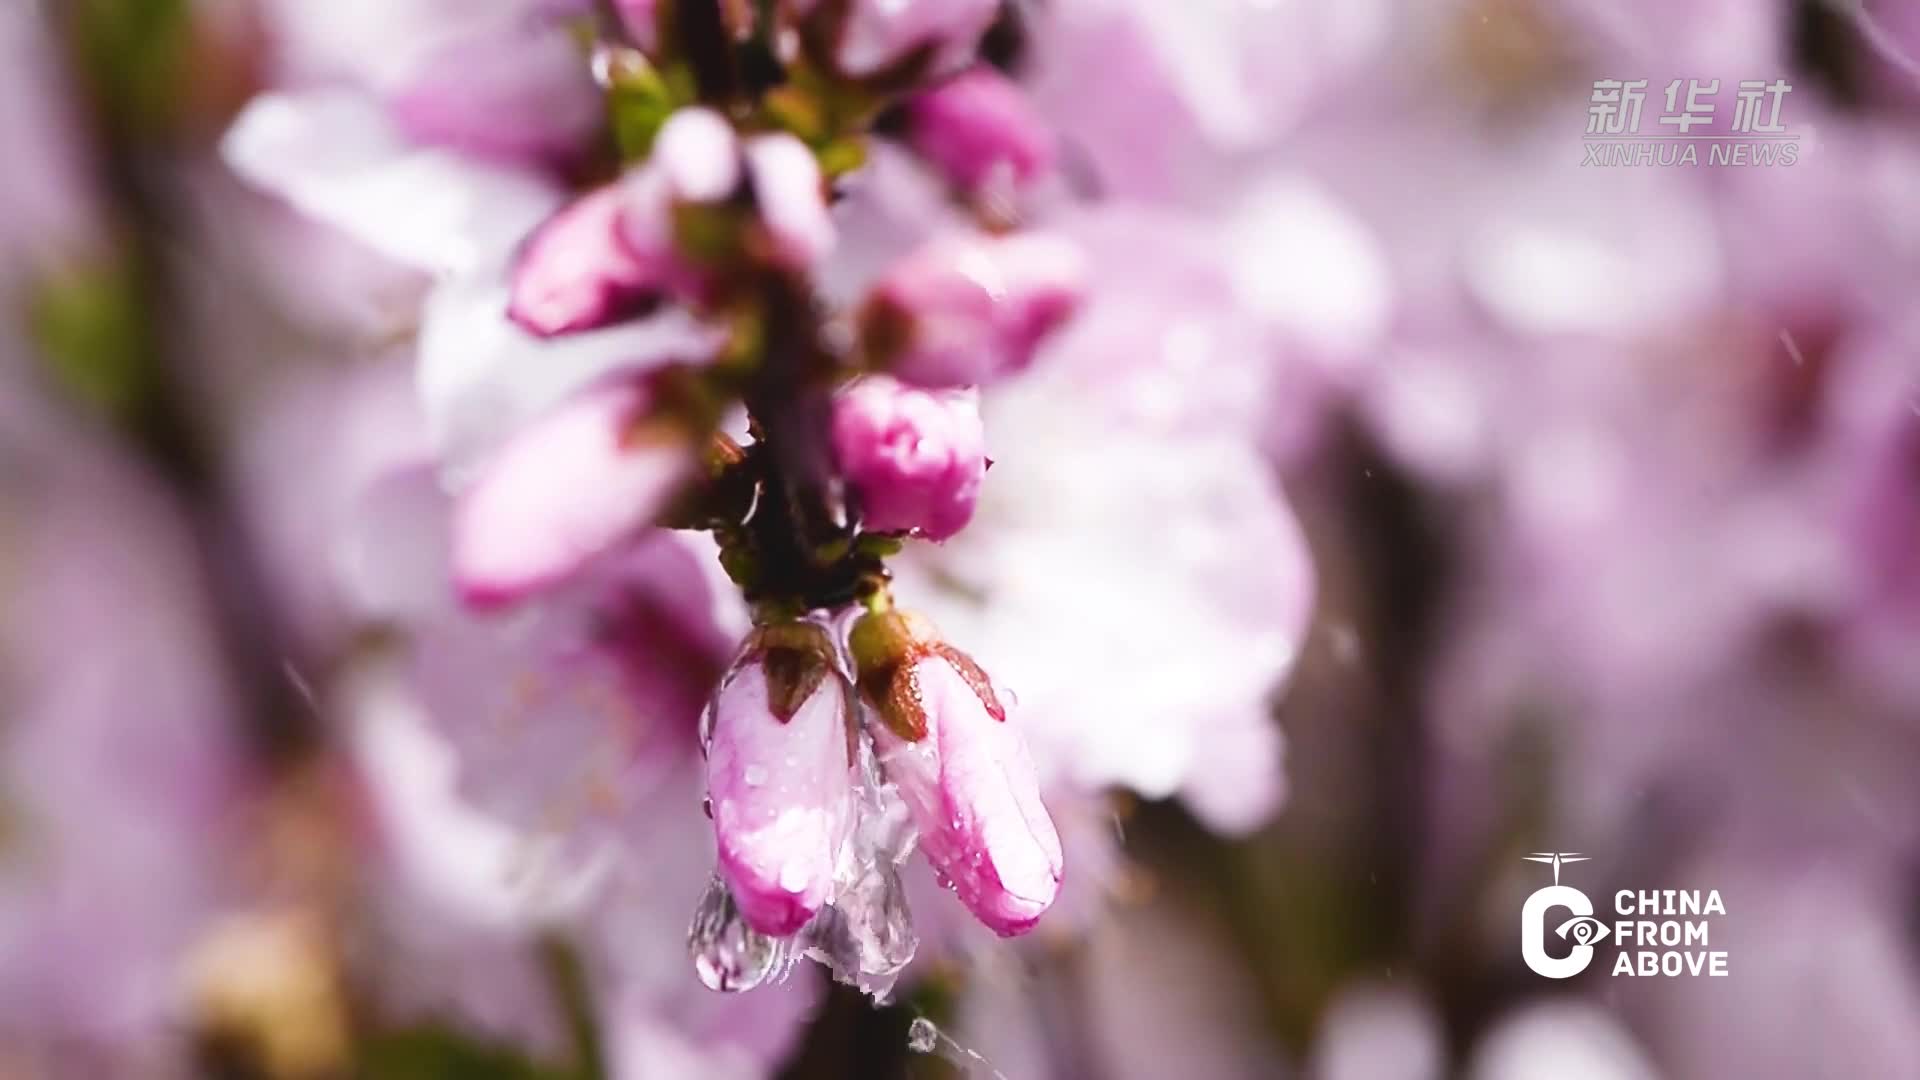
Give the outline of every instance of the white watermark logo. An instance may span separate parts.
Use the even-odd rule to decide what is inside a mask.
[[[1600,945],[1612,938],[1616,952],[1611,967],[1612,976],[1651,977],[1706,976],[1723,977],[1728,974],[1726,951],[1711,948],[1712,917],[1727,914],[1718,890],[1619,890],[1612,895],[1616,920],[1611,926],[1595,917],[1595,907],[1584,891],[1559,881],[1563,866],[1590,861],[1590,857],[1574,852],[1538,852],[1525,857],[1528,861],[1552,865],[1554,884],[1536,890],[1524,902],[1521,919],[1521,953],[1528,968],[1545,977],[1565,980],[1589,968]],[[1571,945],[1564,957],[1553,957],[1547,950],[1548,931]]]
[[[1742,80],[1732,87],[1731,113],[1725,128],[1714,128],[1717,108],[1722,104],[1722,80],[1674,79],[1664,88],[1664,107],[1656,122],[1669,133],[1641,134],[1640,127],[1650,80],[1599,79],[1594,82],[1589,105],[1583,166],[1661,165],[1666,166],[1790,166],[1799,160],[1799,136],[1790,132],[1780,118],[1784,99],[1794,87],[1778,77],[1773,80]],[[1697,134],[1692,129],[1702,126],[1708,130]]]
[[[1594,909],[1588,897],[1577,888],[1559,883],[1563,864],[1588,861],[1588,857],[1575,853],[1554,853],[1527,855],[1528,861],[1548,863],[1553,867],[1554,884],[1536,891],[1527,898],[1522,911],[1522,957],[1532,970],[1549,978],[1564,979],[1587,969],[1595,952],[1594,945],[1608,935],[1608,929],[1592,917]],[[1549,955],[1545,947],[1545,935],[1549,912],[1557,908],[1570,912],[1573,917],[1557,924],[1553,930],[1560,938],[1575,942],[1567,956],[1557,959]]]

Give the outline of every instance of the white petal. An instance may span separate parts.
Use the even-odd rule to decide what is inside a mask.
[[[508,293],[504,277],[496,273],[460,277],[435,290],[428,300],[419,345],[418,383],[431,439],[457,487],[469,467],[521,427],[574,392],[617,370],[642,370],[671,363],[698,363],[710,358],[720,345],[720,335],[678,307],[640,321],[541,341],[507,318]]]
[[[641,383],[623,381],[584,392],[521,431],[482,467],[475,483],[461,495],[455,507],[452,534],[454,576],[464,595],[474,603],[498,603],[517,599],[564,580],[647,525],[689,472],[693,457],[691,443],[631,444],[627,435],[649,406],[648,392]]]
[[[245,178],[281,195],[300,210],[345,231],[378,252],[410,266],[436,271],[464,271],[509,251],[534,226],[561,203],[563,192],[533,172],[479,163],[450,151],[410,145],[373,98],[354,91],[336,90],[260,95],[245,109],[222,141],[222,155]]]
[[[1313,347],[1341,353],[1358,352],[1374,344],[1385,330],[1391,298],[1389,271],[1373,237],[1347,210],[1316,184],[1304,179],[1282,179],[1261,189],[1232,221],[1232,287],[1246,306]]]

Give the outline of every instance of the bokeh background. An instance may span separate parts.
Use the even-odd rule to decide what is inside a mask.
[[[1061,220],[1099,255],[1091,307],[1024,386],[988,403],[992,490],[969,536],[904,573],[933,593],[972,573],[991,581],[964,616],[972,648],[1104,760],[1056,801],[1078,891],[1037,935],[1009,945],[923,929],[922,956],[884,1006],[800,966],[787,987],[723,1000],[692,979],[682,902],[705,881],[699,840],[660,842],[698,802],[632,809],[615,830],[642,850],[617,890],[576,885],[543,862],[600,783],[545,753],[570,737],[541,731],[504,746],[447,732],[511,695],[484,646],[411,620],[404,597],[438,589],[433,553],[404,550],[377,526],[407,512],[385,489],[425,446],[411,371],[430,281],[236,174],[221,139],[256,94],[343,85],[398,103],[431,72],[467,107],[429,124],[452,146],[560,114],[526,82],[528,3],[329,0],[0,0],[0,1077],[846,1077],[1895,1077],[1920,1075],[1920,4],[1899,0],[1046,0],[1013,5],[987,52],[1025,86],[1059,142]],[[1551,872],[1523,855],[1583,852],[1565,878],[1601,899],[1619,888],[1718,889],[1729,978],[1614,978],[1605,962],[1560,983],[1521,963],[1519,909]],[[1647,133],[1669,80],[1786,80],[1791,166],[1583,166],[1594,81],[1648,78]],[[490,770],[548,781],[530,834],[470,790]],[[427,637],[469,693],[434,696],[393,675],[396,650]],[[601,709],[585,691],[539,714],[564,733],[569,711]]]

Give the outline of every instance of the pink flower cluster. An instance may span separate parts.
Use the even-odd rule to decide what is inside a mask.
[[[641,313],[671,294],[693,302],[714,286],[711,277],[719,269],[677,242],[675,215],[745,195],[757,211],[746,224],[756,235],[742,246],[787,269],[805,272],[832,249],[833,232],[821,195],[821,177],[813,155],[793,136],[775,133],[740,140],[725,120],[710,109],[694,107],[677,111],[659,130],[650,159],[621,180],[590,192],[556,214],[530,236],[512,274],[509,316],[532,333],[546,336],[597,328]]]
[[[222,144],[233,169],[398,264],[422,303],[378,332],[411,340],[418,414],[403,453],[352,462],[337,552],[354,596],[336,621],[380,625],[370,745],[414,736],[444,742],[446,786],[519,840],[539,879],[574,902],[503,920],[565,918],[604,977],[624,1074],[671,1071],[709,1026],[660,1004],[689,974],[650,963],[668,921],[686,929],[694,974],[712,989],[768,991],[696,1005],[737,1019],[701,1055],[716,1062],[742,1045],[771,1062],[792,1026],[752,1020],[805,1002],[811,980],[781,978],[803,956],[870,992],[884,991],[918,952],[948,958],[1036,927],[1085,928],[1121,880],[1102,793],[1112,787],[1186,800],[1211,828],[1245,831],[1271,815],[1283,791],[1268,695],[1297,650],[1313,585],[1297,523],[1239,423],[1188,436],[1202,408],[1142,413],[1126,403],[1172,368],[1166,290],[1082,249],[1139,247],[1149,219],[1080,201],[1058,168],[1068,158],[1001,47],[1024,20],[1003,3],[685,3],[528,0],[489,13],[415,0],[423,9],[372,72],[356,66],[393,17],[367,2],[362,43],[248,104]],[[1168,277],[1196,294],[1222,295],[1206,252],[1154,242]],[[386,733],[410,707],[431,735]],[[1124,599],[1100,584],[1122,573],[1141,585]],[[1087,672],[1125,667],[1132,680],[1086,680]],[[992,64],[975,50],[997,21]],[[989,481],[988,426],[1003,462]],[[311,21],[287,0],[281,24]]]
[[[592,584],[600,568],[647,544],[657,524],[713,532],[723,566],[753,608],[755,625],[713,694],[701,732],[720,883],[697,913],[692,933],[697,970],[718,989],[754,987],[806,948],[863,986],[888,980],[913,953],[896,867],[916,846],[979,921],[1004,936],[1028,931],[1056,898],[1063,854],[1017,719],[978,664],[937,636],[926,619],[893,611],[885,559],[902,539],[949,540],[971,521],[989,466],[976,386],[1021,372],[1078,307],[1086,271],[1076,249],[1060,237],[955,224],[880,273],[838,321],[852,341],[826,330],[812,278],[838,243],[821,143],[865,138],[864,131],[737,129],[742,101],[682,100],[651,68],[700,54],[687,20],[664,19],[650,4],[625,4],[630,46],[602,44],[596,67],[617,111],[628,94],[651,93],[664,115],[614,177],[560,201],[498,260],[510,333],[541,342],[585,342],[682,316],[699,327],[644,362],[616,361],[516,424],[454,477],[450,574],[468,607],[491,612]],[[794,5],[783,14],[828,74],[820,111],[838,94],[915,86],[964,67],[997,4]],[[1009,81],[980,69],[915,99],[911,140],[962,200],[1038,179],[1051,163],[1044,130]],[[721,426],[734,404],[745,404],[751,439],[739,444]],[[863,605],[847,643],[832,630]]]

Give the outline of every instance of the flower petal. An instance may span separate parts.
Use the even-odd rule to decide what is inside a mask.
[[[848,826],[852,788],[847,731],[848,685],[832,671],[785,723],[775,717],[769,702],[768,672],[763,663],[751,662],[723,683],[713,702],[707,777],[722,874],[748,924],[763,933],[782,936],[799,931],[832,896],[838,855]]]
[[[910,743],[883,724],[870,725],[875,748],[888,779],[895,784],[921,831],[921,850],[963,903],[984,925],[1006,937],[1029,931],[1058,895],[1064,859],[1058,834],[1040,797],[1037,774],[1016,723],[995,718],[960,672],[943,658],[932,656],[915,661],[912,670],[928,720],[928,736]]]
[[[511,601],[565,579],[612,546],[648,525],[692,469],[692,443],[681,439],[635,439],[632,429],[649,405],[650,396],[642,381],[624,380],[592,388],[531,425],[490,460],[456,506],[452,543],[455,581],[467,602],[482,607]]]
[[[532,336],[508,318],[508,289],[503,276],[491,273],[458,278],[435,290],[428,300],[421,333],[417,378],[430,439],[457,483],[474,463],[566,397],[617,371],[644,372],[675,363],[698,363],[713,357],[723,340],[720,332],[697,321],[686,310],[672,306],[648,318],[546,341]]]
[[[301,211],[338,227],[375,250],[406,265],[434,271],[465,271],[504,253],[561,202],[562,192],[532,171],[481,164],[448,150],[421,148],[410,143],[373,98],[347,89],[262,95],[249,104],[221,142],[223,158],[243,177],[284,197]]]

